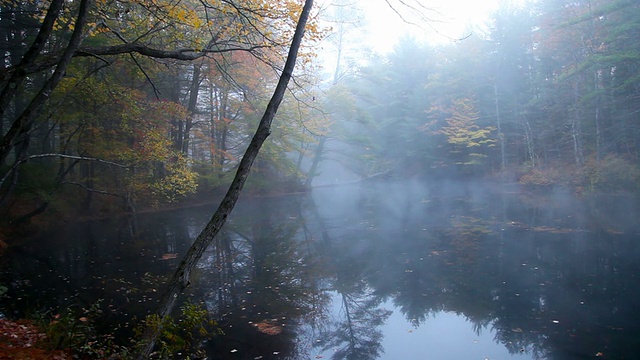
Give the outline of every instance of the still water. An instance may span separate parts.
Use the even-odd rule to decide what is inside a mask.
[[[640,352],[640,199],[627,196],[574,197],[571,193],[527,194],[514,187],[460,183],[429,184],[413,181],[360,183],[350,186],[315,188],[311,194],[242,199],[224,229],[202,258],[189,293],[190,301],[203,303],[225,333],[206,342],[210,359],[582,359],[587,358],[634,359]],[[213,212],[215,205],[74,224],[61,224],[59,228],[8,250],[1,259],[0,284],[10,289],[0,301],[0,312],[10,316],[62,307],[85,307],[99,300],[106,313],[102,323],[107,330],[118,324],[122,335],[127,334],[133,319],[153,310],[162,288],[162,278],[173,271],[182,255]]]

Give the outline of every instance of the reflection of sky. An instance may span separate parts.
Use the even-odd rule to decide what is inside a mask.
[[[473,328],[473,324],[461,316],[448,312],[441,312],[429,317],[419,328],[414,328],[397,309],[390,317],[385,325],[380,328],[384,334],[384,339],[382,343],[385,352],[379,359],[383,360],[408,359],[502,359],[508,358],[525,359],[534,359],[530,354],[517,354],[511,355],[503,345],[494,341],[495,334],[490,328],[482,329],[481,334],[476,334]],[[391,305],[384,308],[392,309]]]
[[[505,346],[495,341],[495,332],[491,330],[491,325],[487,328],[482,328],[479,334],[475,332],[472,322],[468,321],[463,315],[458,315],[452,312],[442,312],[432,315],[417,328],[389,301],[381,305],[382,309],[392,310],[393,312],[384,325],[378,328],[383,334],[382,347],[384,351],[377,360],[467,359],[491,360],[502,359],[534,359],[533,355],[526,353],[510,354]],[[344,317],[341,298],[338,293],[332,292],[331,318],[335,321]],[[329,349],[323,353],[316,349],[311,352],[314,358],[330,359],[335,349]]]

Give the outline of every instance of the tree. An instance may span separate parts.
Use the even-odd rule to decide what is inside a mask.
[[[87,199],[94,194],[108,194],[136,198],[115,190],[113,186],[93,187],[105,173],[95,172],[95,161],[88,156],[108,139],[118,139],[122,152],[101,152],[106,158],[95,159],[122,165],[122,174],[136,175],[127,177],[157,183],[152,186],[140,183],[137,189],[156,189],[147,193],[160,193],[180,177],[171,174],[190,174],[193,129],[199,120],[201,98],[206,91],[202,88],[206,74],[206,60],[227,56],[239,58],[243,54],[263,64],[263,69],[278,70],[277,61],[284,57],[285,40],[295,25],[294,13],[295,1],[271,3],[252,1],[240,6],[230,1],[185,1],[160,0],[152,2],[87,2],[83,8],[79,2],[61,8],[63,2],[53,1],[48,9],[27,1],[15,15],[38,22],[35,11],[44,15],[40,31],[28,52],[13,51],[0,72],[0,112],[3,132],[0,141],[0,200],[2,212],[8,213],[12,204],[14,191],[22,187],[30,176],[28,163],[36,161],[50,173],[47,177],[58,184],[45,196],[36,195],[42,189],[34,189],[34,202],[47,202],[54,192],[67,191],[71,182],[87,192]],[[136,140],[127,133],[135,129],[127,118],[163,109],[185,108],[186,112],[169,111],[170,118],[162,127],[167,133],[154,139],[164,147],[169,139],[172,151],[161,151],[167,156],[154,158],[152,168],[142,169],[132,156],[122,156],[128,145],[134,152],[143,149],[133,147]],[[12,27],[4,37],[14,42],[32,40],[28,38],[16,40],[29,32],[23,31],[24,24],[13,20],[13,10],[2,13],[0,20]],[[135,94],[142,107],[126,105],[115,113],[107,110],[127,103],[130,98],[122,94]],[[83,23],[73,21],[81,7],[86,12]],[[89,104],[94,104],[89,113],[100,117],[82,117],[81,113]],[[78,116],[73,121],[57,108],[61,106]],[[230,75],[223,78],[227,88],[236,81]],[[55,173],[73,177],[73,181],[66,181]],[[113,87],[107,88],[99,86],[105,79]],[[55,79],[49,76],[54,66],[57,71]],[[92,137],[100,141],[90,144],[86,140]],[[246,142],[238,145],[238,157]],[[309,30],[312,37],[316,29],[314,24]],[[77,34],[72,45],[70,34]],[[261,76],[265,84],[271,77]],[[251,66],[247,60],[239,66]],[[88,146],[80,147],[79,139]],[[125,188],[120,181],[115,187]],[[66,82],[65,89],[57,86]],[[81,87],[88,91],[81,95]],[[106,180],[101,185],[112,185]],[[151,176],[139,177],[144,173]]]
[[[196,239],[185,255],[167,286],[159,305],[158,316],[162,318],[169,316],[175,304],[177,297],[183,293],[190,283],[190,274],[205,250],[213,240],[224,224],[229,214],[232,210],[248,177],[253,163],[266,139],[270,134],[271,124],[285,93],[289,81],[292,75],[300,45],[303,37],[306,24],[313,4],[313,0],[306,0],[302,9],[284,68],[274,92],[248,148],[240,163],[235,176],[225,196],[211,219]],[[147,358],[155,344],[159,329],[153,329],[149,328],[143,337],[143,346],[138,356],[139,360]]]
[[[490,127],[481,127],[476,124],[479,114],[472,99],[465,98],[463,99],[457,99],[453,101],[450,108],[446,111],[449,115],[446,118],[446,125],[441,128],[438,133],[444,135],[451,146],[451,150],[452,154],[451,159],[455,165],[478,165],[482,164],[481,159],[486,157],[486,148],[493,145],[496,141],[490,138],[490,134],[496,128]]]

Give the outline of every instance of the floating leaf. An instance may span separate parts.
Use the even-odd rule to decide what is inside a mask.
[[[176,259],[177,257],[177,253],[167,253],[162,255],[161,260],[165,260]]]
[[[256,326],[260,332],[261,332],[268,335],[277,335],[281,333],[283,329],[282,328],[282,327],[277,325],[271,324],[267,322],[259,322],[261,323],[257,323],[253,326]]]

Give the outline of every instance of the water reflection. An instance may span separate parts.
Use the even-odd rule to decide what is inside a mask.
[[[221,325],[225,335],[208,340],[209,357],[213,359],[305,359],[309,358],[358,359],[393,359],[401,353],[451,358],[452,354],[426,337],[444,336],[446,329],[467,327],[474,338],[447,339],[468,350],[490,343],[485,353],[537,359],[575,359],[602,355],[607,358],[633,358],[640,347],[636,340],[640,334],[638,260],[638,198],[614,197],[579,199],[565,193],[529,196],[512,189],[466,184],[428,184],[400,181],[318,189],[309,195],[244,200],[200,263],[189,297],[204,303]],[[213,209],[206,207],[120,219],[74,225],[22,246],[10,249],[3,259],[2,282],[10,285],[9,297],[1,300],[3,311],[18,313],[34,307],[43,308],[95,301],[102,297],[112,310],[111,323],[127,321],[125,314],[141,314],[154,309],[158,285],[149,279],[170,273],[177,260],[163,259],[164,254],[183,253]]]

